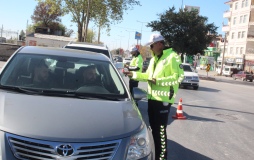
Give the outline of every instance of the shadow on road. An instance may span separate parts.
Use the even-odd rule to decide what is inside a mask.
[[[166,159],[173,160],[212,160],[212,159],[201,154],[187,148],[186,148],[183,146],[173,141],[168,139],[167,141],[168,145],[167,150],[168,148],[168,158]]]
[[[199,91],[212,92],[219,92],[221,91],[216,89],[205,87],[202,86],[201,88],[201,86],[197,89],[199,90],[195,90],[198,92]],[[190,90],[194,90],[191,88],[182,88],[180,89]]]
[[[212,160],[212,159],[201,154],[191,150],[173,141],[168,139],[167,141],[168,143],[168,158],[166,159],[175,160],[189,160],[187,159],[196,160]],[[147,126],[149,126],[149,123],[147,111],[147,100],[142,100],[138,102],[138,107]],[[217,120],[199,117],[187,115],[183,114],[187,117],[187,120],[210,121],[221,122],[223,121],[217,121]],[[168,121],[168,125],[170,125],[175,119],[172,118],[173,115],[175,115],[177,107],[176,107],[172,105],[169,116]]]
[[[216,110],[221,110],[234,112],[247,114],[254,115],[254,113],[250,112],[246,112],[238,110],[227,109],[223,108],[213,107],[202,106],[194,105],[186,104],[182,104],[183,106],[187,106],[199,108],[204,108]],[[175,105],[179,105],[177,104],[175,103]]]
[[[201,117],[193,116],[188,114],[183,111],[183,114],[186,118],[186,120],[198,121],[209,122],[223,122],[225,121],[221,121],[214,119]],[[173,119],[172,116],[175,115],[176,115],[177,109],[177,105],[179,104],[176,104],[176,107],[172,106],[170,111],[170,115],[168,116],[170,116],[168,121],[168,125],[172,123],[174,120],[179,120],[177,119]],[[184,103],[183,105],[185,105]]]

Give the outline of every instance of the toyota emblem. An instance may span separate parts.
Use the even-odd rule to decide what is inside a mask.
[[[74,151],[74,149],[71,145],[67,144],[63,144],[61,145],[60,145],[56,147],[56,153],[57,151],[58,155],[63,156],[69,156],[73,155]]]

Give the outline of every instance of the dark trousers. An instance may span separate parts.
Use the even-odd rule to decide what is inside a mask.
[[[169,114],[171,105],[170,103],[167,105],[163,105],[163,102],[159,101],[152,100],[148,100],[148,112],[149,122],[151,127],[155,145],[155,160],[166,160],[167,158],[167,136],[166,131],[168,119]]]
[[[129,82],[129,88],[132,95],[133,95],[133,89],[134,87],[138,87],[138,85],[139,81],[136,81],[132,79],[130,79]]]

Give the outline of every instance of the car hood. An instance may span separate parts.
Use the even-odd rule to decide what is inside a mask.
[[[184,72],[184,76],[197,76],[198,78],[198,74],[195,72]]]
[[[27,95],[16,93],[9,93],[0,91],[0,130],[22,136],[39,139],[56,141],[75,142],[91,142],[109,140],[118,139],[129,136],[138,132],[141,128],[143,123],[139,111],[132,101],[117,101],[95,100],[80,99],[61,97],[53,97],[33,95]]]

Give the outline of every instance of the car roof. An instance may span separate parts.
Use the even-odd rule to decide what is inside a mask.
[[[18,54],[27,53],[36,54],[40,54],[44,55],[46,54],[51,55],[62,56],[66,56],[77,57],[89,59],[105,61],[110,61],[108,57],[105,55],[104,54],[87,51],[76,50],[64,48],[47,47],[31,46],[24,46],[26,47],[22,47],[18,52]]]
[[[189,65],[190,67],[190,64],[188,63],[182,63],[182,65]]]
[[[71,46],[80,47],[84,46],[82,47],[93,48],[105,50],[108,50],[108,48],[102,44],[96,44],[84,42],[71,42],[65,46]]]

